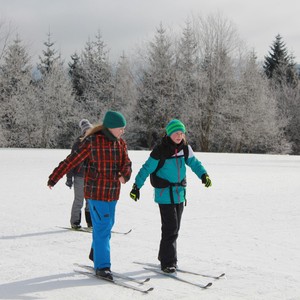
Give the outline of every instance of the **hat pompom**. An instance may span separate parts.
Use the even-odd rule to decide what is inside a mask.
[[[79,126],[81,130],[81,134],[84,134],[88,129],[92,127],[91,123],[86,119],[83,119],[79,122]]]

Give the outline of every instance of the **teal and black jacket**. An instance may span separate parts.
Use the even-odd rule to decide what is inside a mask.
[[[185,201],[186,185],[186,165],[188,165],[197,176],[201,179],[202,176],[207,173],[201,163],[194,155],[194,153],[190,145],[185,145],[183,141],[179,144],[175,144],[167,135],[162,140],[160,144],[156,146],[150,154],[150,156],[139,171],[135,179],[135,183],[139,189],[141,188],[149,175],[155,171],[159,163],[160,159],[164,159],[164,164],[156,173],[157,176],[170,182],[170,186],[162,188],[155,188],[155,202],[159,204],[177,204]],[[188,156],[185,160],[184,147],[188,147]]]

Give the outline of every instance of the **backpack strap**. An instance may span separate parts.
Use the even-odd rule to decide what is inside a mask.
[[[163,157],[159,159],[159,162],[156,168],[152,174],[156,175],[154,174],[156,174],[158,170],[162,168],[165,162],[166,158],[164,157]]]
[[[165,156],[162,156],[159,160],[158,164],[156,168],[150,175],[150,180],[151,184],[153,187],[162,188],[170,187],[170,191],[171,193],[172,186],[178,185],[179,186],[186,186],[186,178],[183,179],[182,182],[178,183],[171,183],[167,180],[159,177],[155,174],[159,171],[158,170],[162,168],[165,162],[166,158]],[[189,150],[188,145],[184,145],[183,149],[185,161],[186,164],[189,156]],[[171,199],[173,197],[172,195]]]
[[[185,144],[183,148],[184,154],[185,162],[186,164],[189,157],[189,147],[187,143],[186,146]]]

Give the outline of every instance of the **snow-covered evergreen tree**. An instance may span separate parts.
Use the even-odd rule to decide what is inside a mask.
[[[2,60],[6,52],[6,50],[10,42],[10,38],[11,38],[14,31],[14,30],[11,23],[2,18],[2,16],[0,16],[0,63],[2,63]]]
[[[49,31],[47,35],[47,40],[44,44],[46,48],[47,49],[43,50],[43,55],[39,57],[40,61],[39,65],[38,66],[39,71],[44,75],[45,75],[50,72],[53,65],[57,60],[60,60],[60,55],[57,54],[57,50],[54,48],[55,42],[52,41],[52,35],[50,31]]]
[[[167,123],[170,119],[180,116],[180,112],[178,109],[178,101],[176,85],[175,58],[173,47],[171,40],[162,24],[161,24],[157,30],[153,41],[149,42],[149,47],[147,53],[147,60],[141,71],[141,81],[138,89],[139,93],[136,112],[136,124],[139,124],[139,128],[137,128],[140,133],[141,139],[141,145],[144,147],[151,148],[156,141],[161,135]]]
[[[81,56],[81,62],[80,66],[82,71],[83,85],[82,83],[83,91],[82,96],[81,96],[84,107],[84,111],[89,115],[91,121],[99,123],[107,109],[109,109],[113,96],[113,89],[114,91],[113,82],[112,68],[109,61],[108,52],[105,44],[99,31],[95,38],[95,40],[87,42],[84,50]]]
[[[235,106],[231,112],[231,129],[228,133],[230,137],[230,144],[226,150],[232,152],[276,153],[289,153],[291,149],[291,144],[285,139],[283,129],[285,124],[283,120],[279,117],[276,103],[276,99],[269,88],[267,80],[261,72],[257,62],[255,54],[252,51],[241,63],[237,94]]]
[[[22,123],[22,121],[25,117],[25,111],[28,107],[27,101],[30,97],[32,91],[31,78],[31,73],[32,67],[30,64],[30,58],[25,47],[20,39],[17,35],[15,39],[8,47],[1,66],[0,79],[0,97],[1,119],[2,136],[5,138],[6,146],[9,147],[15,147],[32,146],[28,137],[24,132],[28,133],[27,123]]]
[[[40,147],[45,148],[70,148],[78,128],[79,117],[75,106],[74,105],[74,99],[72,85],[70,78],[67,73],[59,56],[55,56],[57,51],[54,48],[54,43],[51,42],[50,35],[48,35],[48,41],[44,44],[47,48],[43,52],[44,56],[39,57],[41,62],[38,66],[42,76],[41,79],[36,82],[36,99],[38,99],[38,108],[36,116],[39,125],[38,129],[38,133],[40,140]]]
[[[36,96],[39,104],[38,111],[36,115],[39,124],[38,131],[40,139],[40,147],[45,148],[70,148],[73,141],[78,130],[78,126],[79,118],[74,110],[74,98],[72,92],[72,87],[71,82],[61,62],[57,61],[52,64],[50,71],[37,83]]]
[[[282,37],[278,34],[275,38],[275,40],[272,45],[270,50],[268,56],[265,56],[265,60],[263,66],[265,73],[269,79],[273,79],[276,85],[287,84],[293,86],[297,85],[298,80],[298,76],[295,63],[292,55],[289,55],[285,44],[282,39]]]
[[[266,74],[269,79],[269,85],[275,96],[278,110],[279,119],[286,123],[285,128],[284,126],[285,138],[292,143],[293,151],[294,154],[300,154],[300,135],[299,130],[300,114],[299,105],[300,107],[299,84],[299,79],[293,55],[289,55],[285,44],[279,34],[276,38],[271,47],[271,51],[269,51],[269,55],[265,57],[264,68]]]
[[[176,51],[176,71],[178,94],[179,99],[178,103],[178,107],[181,107],[180,112],[180,119],[188,126],[188,141],[192,144],[195,149],[199,149],[199,130],[201,123],[200,119],[201,111],[201,106],[200,104],[202,100],[200,96],[201,92],[200,88],[201,84],[201,76],[199,73],[199,63],[198,46],[194,30],[189,20],[187,21],[181,37],[180,37]]]
[[[69,63],[69,74],[71,79],[74,92],[77,101],[81,103],[83,93],[84,91],[84,80],[80,62],[80,57],[76,52],[71,56],[72,62]]]
[[[110,109],[122,112],[126,116],[127,124],[126,129],[125,138],[129,147],[133,146],[137,138],[136,134],[134,134],[136,125],[134,120],[135,116],[134,110],[136,105],[137,99],[137,90],[134,75],[131,69],[130,63],[128,58],[123,54],[120,58],[118,62],[114,76],[115,80],[114,85],[114,91]]]

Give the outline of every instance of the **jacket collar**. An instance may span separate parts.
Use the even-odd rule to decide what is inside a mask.
[[[111,141],[118,141],[118,139],[110,132],[108,128],[104,127],[102,130],[103,134]]]

